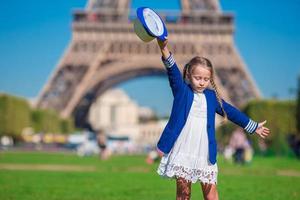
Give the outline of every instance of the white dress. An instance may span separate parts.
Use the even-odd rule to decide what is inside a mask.
[[[198,181],[204,183],[217,184],[217,179],[218,169],[217,164],[212,165],[209,161],[208,146],[208,138],[206,124],[207,126],[207,105],[205,95],[202,93],[194,93],[194,98],[190,112],[185,125],[184,126],[172,149],[169,154],[165,154],[162,158],[157,171],[160,176],[171,178],[181,177],[193,183]]]

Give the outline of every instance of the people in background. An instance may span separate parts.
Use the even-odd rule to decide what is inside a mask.
[[[247,140],[246,134],[245,134],[243,129],[239,127],[235,129],[231,136],[228,147],[232,150],[233,158],[233,160],[235,163],[242,164],[251,162],[253,153],[253,151],[248,139]]]
[[[99,158],[103,160],[105,160],[109,158],[110,154],[108,149],[107,148],[107,140],[105,132],[102,129],[97,131],[97,142],[100,150],[99,153]]]

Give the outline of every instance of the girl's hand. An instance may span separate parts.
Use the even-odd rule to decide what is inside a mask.
[[[266,119],[265,121],[259,123],[257,129],[255,131],[260,137],[264,139],[269,135],[270,131],[267,127],[264,126],[265,122],[266,124]]]
[[[161,50],[163,50],[167,47],[168,41],[168,39],[164,40],[166,41],[162,41],[158,39],[157,40],[158,44]]]
[[[164,153],[157,148],[158,149],[156,149],[159,156],[162,157],[164,156]]]

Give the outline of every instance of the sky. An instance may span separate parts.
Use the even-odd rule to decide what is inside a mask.
[[[0,91],[31,99],[37,96],[56,66],[71,38],[72,10],[85,8],[86,0],[29,0],[25,1],[19,0],[10,0],[1,3],[0,11]],[[300,73],[300,0],[281,1],[277,0],[239,0],[221,0],[222,11],[233,13],[235,17],[235,27],[234,40],[237,47],[260,91],[264,98],[290,99],[295,97],[294,91],[297,86],[297,78]],[[117,86],[125,90],[139,105],[152,107],[160,115],[166,115],[170,112],[172,97],[166,77],[145,77],[128,81]],[[141,6],[147,6],[157,9],[180,9],[180,0],[133,0],[131,7],[134,9]]]

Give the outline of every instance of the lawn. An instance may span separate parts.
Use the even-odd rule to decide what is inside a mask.
[[[101,161],[96,156],[90,157],[79,157],[74,154],[66,153],[22,152],[6,152],[2,151],[0,154],[0,200],[33,200],[37,199],[42,200],[159,200],[171,200],[175,199],[175,181],[161,178],[156,173],[157,164],[151,165],[144,164],[145,156],[115,156],[107,161]],[[218,187],[220,199],[225,200],[235,200],[239,199],[248,200],[256,199],[265,200],[277,200],[300,199],[300,161],[294,158],[262,157],[255,157],[252,163],[246,166],[237,166],[233,164],[224,162],[223,158],[219,156],[218,161],[219,168]],[[199,184],[193,184],[192,200],[203,199]]]

